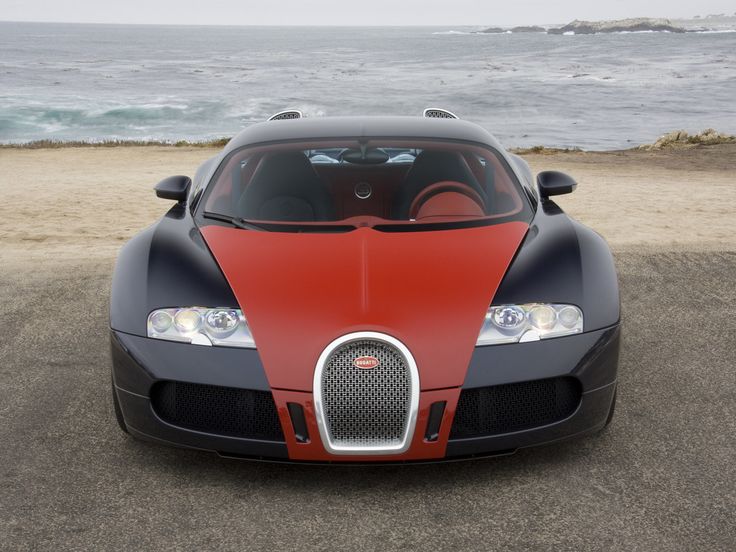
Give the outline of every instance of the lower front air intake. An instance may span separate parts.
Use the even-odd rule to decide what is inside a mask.
[[[461,393],[457,406],[449,439],[484,437],[537,428],[564,420],[576,411],[581,401],[582,393],[581,386],[578,380],[572,377],[559,377],[547,379],[536,380],[472,389],[464,389]]]

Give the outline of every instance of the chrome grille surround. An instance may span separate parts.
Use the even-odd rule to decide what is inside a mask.
[[[365,455],[400,454],[408,450],[414,433],[419,403],[419,377],[416,362],[407,347],[397,339],[385,334],[374,332],[356,332],[340,337],[328,345],[319,357],[314,374],[314,400],[316,417],[323,445],[328,452],[337,455]],[[380,364],[372,369],[362,369],[355,366],[352,361],[359,356],[375,356]]]

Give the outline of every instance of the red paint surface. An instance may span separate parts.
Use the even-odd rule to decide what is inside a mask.
[[[224,273],[249,323],[270,384],[275,389],[311,392],[315,365],[323,349],[336,338],[355,331],[378,331],[394,336],[408,347],[417,363],[422,391],[461,386],[486,311],[528,227],[524,222],[512,222],[484,227],[446,231],[390,233],[364,228],[341,234],[266,232],[249,231],[212,225],[202,228],[202,234]]]
[[[217,226],[202,227],[202,234],[227,278],[250,325],[272,390],[291,459],[309,461],[394,461],[444,458],[458,397],[486,310],[529,226],[514,222],[479,228],[433,232],[382,233],[366,227],[342,234],[304,234],[248,231]],[[337,337],[356,331],[378,331],[394,336],[407,346],[417,362],[421,389],[416,427],[410,448],[401,455],[332,455],[326,451],[320,439],[313,405],[312,384],[317,360],[324,348]],[[309,443],[296,442],[286,402],[296,402],[303,406],[310,436]],[[424,438],[431,403],[448,401],[437,441],[428,443]]]

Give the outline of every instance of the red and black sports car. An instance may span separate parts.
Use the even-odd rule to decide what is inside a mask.
[[[112,284],[111,323],[114,403],[120,427],[137,437],[239,457],[312,462],[383,462],[428,461],[497,454],[601,429],[611,420],[615,401],[619,343],[619,292],[612,255],[602,237],[569,217],[548,197],[573,191],[576,182],[560,172],[542,172],[534,182],[527,163],[506,151],[483,128],[431,109],[424,117],[300,118],[293,112],[247,128],[197,171],[194,181],[182,176],[169,177],[156,187],[157,196],[178,201],[161,220],[132,239],[120,252]]]

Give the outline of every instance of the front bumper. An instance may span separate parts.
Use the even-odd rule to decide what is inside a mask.
[[[475,348],[462,389],[422,390],[415,436],[408,452],[397,456],[349,457],[328,455],[322,446],[316,424],[311,393],[271,389],[256,350],[196,346],[150,339],[112,331],[111,342],[115,391],[128,429],[134,436],[175,446],[214,451],[222,455],[278,461],[333,462],[388,462],[437,461],[508,453],[520,448],[551,442],[600,429],[605,423],[615,391],[621,329],[617,326],[578,335],[530,343],[480,347]],[[452,436],[453,417],[460,394],[464,391],[560,377],[572,378],[579,384],[580,398],[572,414],[561,419],[518,430],[460,438]],[[279,437],[257,438],[228,435],[184,427],[167,422],[154,409],[151,398],[160,382],[175,382],[272,393],[283,432]],[[427,442],[425,433],[431,405],[438,401],[446,401],[447,405],[440,427],[439,438]],[[289,405],[301,405],[309,438],[305,442],[289,411]]]

